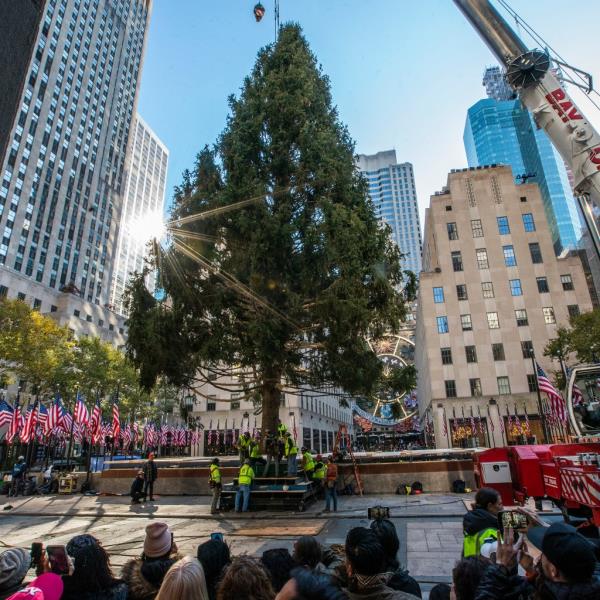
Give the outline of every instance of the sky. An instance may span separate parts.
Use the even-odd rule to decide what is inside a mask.
[[[467,166],[462,137],[467,109],[486,94],[481,84],[484,67],[498,64],[493,56],[451,0],[280,0],[281,22],[300,22],[308,41],[331,82],[333,99],[356,144],[356,152],[368,154],[395,148],[399,162],[413,162],[422,223],[430,195],[444,186],[450,169]],[[267,11],[262,23],[256,23],[252,11],[256,0],[154,0],[137,110],[170,150],[166,203],[170,204],[173,187],[179,183],[182,170],[192,167],[196,153],[206,144],[213,144],[225,126],[228,110],[227,97],[238,92],[245,76],[250,73],[259,48],[274,41],[273,0],[261,0]],[[600,26],[600,3],[596,0],[510,0],[510,5],[571,64],[592,74],[600,87],[600,64],[597,44]],[[600,130],[600,113],[579,91],[569,88],[584,114]],[[524,42],[531,47],[535,44],[523,33]]]

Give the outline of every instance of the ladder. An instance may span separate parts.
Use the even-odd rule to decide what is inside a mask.
[[[354,477],[360,495],[363,496],[363,487],[358,466],[352,448],[351,440],[347,428],[348,427],[344,424],[339,425],[339,426],[333,451],[333,456],[339,453],[342,441],[344,441],[348,452],[351,458]]]

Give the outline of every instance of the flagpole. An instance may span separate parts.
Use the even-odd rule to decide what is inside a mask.
[[[542,428],[544,436],[544,443],[550,443],[550,437],[548,432],[548,428],[542,402],[541,393],[540,393],[538,376],[537,363],[535,359],[535,354],[532,348],[530,353],[533,369],[536,379],[536,386],[537,396],[538,410],[540,418],[542,424]]]
[[[76,387],[75,399],[72,405],[72,418],[69,443],[67,455],[67,464],[66,469],[67,473],[69,472],[71,455],[72,454],[73,446],[74,427],[75,421],[75,406],[77,401],[78,395],[78,387]]]

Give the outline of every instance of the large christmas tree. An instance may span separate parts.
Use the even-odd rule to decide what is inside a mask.
[[[213,150],[205,147],[198,155],[194,171],[184,173],[182,184],[176,189],[170,230],[172,242],[167,251],[157,251],[156,261],[166,298],[158,303],[146,290],[141,275],[130,284],[129,352],[141,369],[144,385],[152,385],[159,375],[166,375],[173,383],[194,386],[199,380],[225,374],[235,368],[241,383],[223,383],[225,391],[239,384],[245,394],[262,403],[263,428],[274,429],[282,391],[308,384],[318,389],[336,385],[350,394],[369,395],[382,388],[382,366],[365,340],[395,329],[405,314],[405,299],[415,285],[412,275],[403,276],[400,251],[377,219],[367,195],[367,184],[355,167],[353,143],[332,102],[329,84],[297,25],[282,26],[277,43],[260,50],[252,75],[246,78],[239,98],[231,97],[228,123]],[[404,379],[397,373],[388,378],[392,387]]]

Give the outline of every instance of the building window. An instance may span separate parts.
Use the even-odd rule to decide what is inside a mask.
[[[6,298],[8,293],[8,287],[3,285],[0,285],[0,298]]]
[[[527,202],[527,197],[525,196],[521,196],[520,198],[520,202],[525,203],[523,202]]]
[[[511,294],[513,296],[521,296],[522,294],[521,282],[520,279],[514,279],[509,281]]]
[[[472,330],[472,326],[471,315],[469,314],[464,314],[460,316],[461,320],[461,326],[463,331],[470,331]]]
[[[455,222],[448,222],[447,225],[448,239],[451,240],[457,240],[459,239],[457,227]]]
[[[537,378],[535,374],[528,374],[527,376],[528,388],[529,392],[536,392],[538,388],[537,383]]]
[[[554,311],[552,307],[544,307],[543,310],[544,319],[546,324],[555,324],[556,322]]]
[[[503,395],[509,395],[511,392],[509,378],[506,376],[498,376],[497,379],[498,390],[498,394]]]
[[[564,274],[560,276],[560,277],[563,290],[566,291],[573,290],[574,288],[572,278],[570,274]]]
[[[529,247],[532,263],[539,264],[543,263],[543,260],[539,243],[529,243]]]
[[[51,305],[50,310],[51,313],[57,312],[58,309],[57,306],[53,305]]]
[[[580,315],[580,310],[578,305],[576,304],[572,304],[574,305],[567,305],[568,313],[569,313],[569,317],[572,318],[576,317]]]
[[[105,326],[104,325],[104,321],[101,319],[98,320],[98,325],[101,327]]]
[[[469,379],[470,385],[471,396],[482,396],[481,380],[478,378]]]
[[[540,293],[549,293],[549,289],[547,279],[546,277],[537,277],[536,280],[539,294]]]
[[[504,216],[500,216],[502,217],[497,217],[498,230],[500,235],[505,235],[510,234],[510,229],[508,219],[508,217]]]
[[[479,248],[481,249],[476,249],[476,254],[477,264],[479,269],[488,269],[489,267],[487,252],[487,250],[483,248]]]
[[[476,347],[472,345],[470,346],[465,346],[466,362],[469,363],[475,363],[477,362],[477,358]]]
[[[502,343],[496,343],[492,344],[492,349],[493,357],[494,361],[504,361],[505,359],[505,355],[504,348]]]
[[[516,266],[517,264],[513,246],[511,245],[503,246],[503,250],[505,265],[508,267]]]
[[[533,345],[532,341],[528,340],[526,341],[522,341],[521,344],[522,351],[522,355],[524,359],[529,359],[532,357],[533,353]]]
[[[523,223],[525,232],[533,232],[536,230],[533,215],[530,213],[526,213],[522,214]]]
[[[493,283],[491,282],[482,282],[482,293],[484,298],[494,298],[494,290]]]
[[[457,297],[459,301],[468,299],[467,288],[468,287],[464,284],[460,284],[456,286],[456,289]]]
[[[443,348],[441,348],[441,354],[442,364],[452,364],[452,357],[451,348],[447,347]]]
[[[495,329],[499,328],[499,324],[498,313],[496,312],[489,312],[487,313],[487,317],[488,325],[489,329]]]
[[[437,327],[438,333],[448,333],[448,321],[446,316],[440,316],[442,317],[437,317]]]
[[[43,300],[39,299],[35,298],[33,304],[33,310],[37,310],[39,311],[41,309],[42,301]]]
[[[446,397],[449,398],[455,398],[457,397],[455,380],[445,380],[445,385]]]
[[[434,287],[433,289],[433,293],[434,303],[443,303],[444,301],[444,296],[443,287]]]
[[[17,299],[21,301],[25,301],[26,297],[26,294],[21,292],[18,292],[17,297]]]
[[[475,220],[471,220],[471,225],[473,238],[483,237],[483,233],[482,224],[480,219],[473,219]]]
[[[75,317],[80,317],[80,310],[76,309],[74,309],[73,313]]]
[[[240,401],[232,401],[231,404],[231,410],[236,410],[240,409]]]
[[[463,271],[463,265],[461,253],[460,251],[453,251],[451,254],[451,258],[454,272]]]
[[[528,320],[527,313],[525,309],[517,309],[519,310],[515,310],[515,314],[517,323],[517,326],[527,326],[528,324]]]
[[[207,411],[209,412],[216,411],[216,402],[207,402]]]
[[[86,315],[86,321],[88,322],[92,322],[92,316],[90,315]]]

